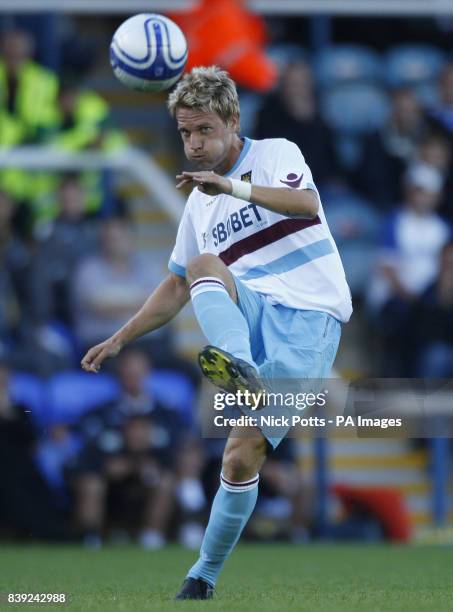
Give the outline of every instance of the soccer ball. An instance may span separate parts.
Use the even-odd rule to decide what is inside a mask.
[[[159,14],[140,14],[130,18],[123,22],[114,34],[110,48],[110,61],[115,75],[126,86],[133,89],[152,91],[162,91],[172,86],[180,77],[186,65],[188,54],[187,43],[184,35],[180,28],[171,20]]]

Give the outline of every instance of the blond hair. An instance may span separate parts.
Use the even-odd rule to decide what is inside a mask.
[[[175,118],[176,111],[179,107],[202,110],[215,113],[227,124],[233,118],[239,118],[240,114],[239,100],[235,84],[226,71],[222,70],[217,66],[195,67],[180,80],[176,87],[169,95],[167,104],[170,114]]]

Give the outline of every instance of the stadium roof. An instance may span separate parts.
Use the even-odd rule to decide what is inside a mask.
[[[347,15],[372,15],[376,16],[401,15],[424,16],[453,15],[453,0],[447,0],[375,0],[247,0],[250,9],[262,14],[275,15],[307,15],[312,14]],[[147,11],[172,11],[192,7],[197,0],[18,0],[0,0],[0,11],[13,13],[24,12],[40,12],[49,11],[86,14],[91,13],[120,14],[131,14]]]

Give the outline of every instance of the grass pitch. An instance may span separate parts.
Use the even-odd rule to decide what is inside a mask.
[[[188,568],[196,557],[195,553],[173,547],[157,552],[147,552],[137,548],[107,547],[98,551],[89,551],[76,547],[1,547],[0,552],[0,591],[3,595],[0,605],[1,610],[37,608],[43,610],[64,609],[86,611],[204,610],[221,611],[304,611],[308,612],[341,611],[445,611],[453,609],[453,548],[424,546],[408,547],[370,545],[345,546],[319,545],[288,546],[282,545],[240,545],[226,564],[218,584],[215,599],[207,602],[177,602],[172,599]],[[4,594],[10,592],[33,593],[68,593],[69,605],[7,604]]]

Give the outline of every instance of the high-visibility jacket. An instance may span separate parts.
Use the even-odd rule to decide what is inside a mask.
[[[73,118],[72,126],[63,128],[64,118],[60,110],[58,110],[56,120],[54,123],[54,134],[50,137],[49,142],[64,149],[73,151],[80,150],[94,144],[104,144],[98,141],[105,136],[105,130],[109,117],[109,106],[103,98],[94,92],[88,91],[82,91],[77,95],[72,120]]]
[[[121,132],[108,127],[110,112],[109,106],[105,100],[95,92],[88,90],[81,90],[77,95],[73,112],[72,121],[70,127],[65,127],[63,113],[58,109],[52,129],[45,141],[47,145],[67,151],[75,152],[94,146],[104,151],[114,151],[126,145],[126,139]],[[36,195],[33,199],[35,218],[38,222],[49,220],[57,214],[58,210],[55,194],[59,181],[59,176],[54,173],[41,173],[35,179],[37,186]],[[81,173],[80,178],[86,194],[86,212],[96,212],[102,205],[103,193],[102,174],[98,171],[86,170]]]
[[[238,84],[260,92],[267,92],[277,83],[277,68],[264,52],[264,45],[266,41],[266,29],[264,21],[260,16],[252,14],[241,0],[199,0],[192,9],[170,13],[169,16],[181,27],[187,38],[190,51],[186,71],[196,66],[208,66],[214,64],[226,69]]]
[[[13,108],[9,108],[8,93],[8,76],[4,62],[0,61],[0,149],[7,149],[24,143],[28,143],[40,140],[45,132],[50,129],[56,118],[57,107],[58,79],[54,73],[32,61],[25,62],[19,69],[17,75],[17,88]],[[34,179],[30,174],[19,168],[7,168],[0,171],[0,189],[7,191],[14,198],[20,200],[27,200],[36,193],[36,187]]]
[[[0,112],[8,114],[21,124],[25,132],[25,138],[31,142],[40,136],[40,131],[51,127],[55,120],[57,109],[58,79],[54,73],[32,61],[27,61],[19,68],[17,76],[17,89],[12,113],[8,106],[8,79],[5,64],[0,61]],[[0,146],[3,142],[3,136],[0,131]]]

